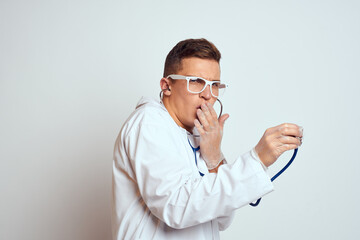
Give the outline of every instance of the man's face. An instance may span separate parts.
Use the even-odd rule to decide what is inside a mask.
[[[216,99],[210,92],[210,86],[207,86],[203,92],[195,94],[187,91],[187,80],[172,80],[169,84],[171,94],[168,97],[168,101],[164,103],[168,111],[177,124],[182,127],[191,132],[194,126],[194,121],[197,117],[196,111],[201,107],[201,104],[208,102],[212,105],[215,103]],[[194,57],[190,58],[186,58],[182,60],[182,68],[176,74],[180,75],[201,77],[210,81],[220,81],[220,65],[214,60],[202,59]]]

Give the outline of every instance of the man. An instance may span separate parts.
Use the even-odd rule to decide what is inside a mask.
[[[136,108],[124,124],[115,145],[113,168],[113,235],[115,239],[219,239],[219,230],[223,230],[230,225],[235,210],[250,203],[273,190],[273,186],[265,170],[285,151],[301,146],[302,129],[294,124],[284,124],[268,129],[255,148],[238,158],[231,164],[227,163],[221,152],[221,142],[224,124],[229,115],[225,114],[218,118],[213,106],[225,84],[220,82],[220,53],[213,44],[204,39],[189,39],[179,42],[169,53],[165,62],[164,76],[160,81],[162,101],[141,99]]]

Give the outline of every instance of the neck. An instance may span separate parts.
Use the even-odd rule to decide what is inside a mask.
[[[186,130],[190,133],[192,134],[193,132],[193,127],[191,127],[191,128],[184,125],[178,118],[176,114],[172,109],[173,109],[169,100],[167,97],[163,97],[162,101],[165,107],[170,115],[177,125]]]

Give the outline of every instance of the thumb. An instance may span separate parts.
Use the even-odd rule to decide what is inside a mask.
[[[229,114],[224,114],[220,116],[218,120],[219,124],[221,128],[222,129],[223,129],[225,121],[229,118]]]

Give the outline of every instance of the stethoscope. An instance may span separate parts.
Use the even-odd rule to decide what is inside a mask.
[[[298,150],[297,147],[294,151],[292,156],[288,163],[277,173],[271,178],[271,182],[272,182],[282,174],[292,163],[297,155]],[[190,142],[189,138],[188,137],[188,142],[190,146],[191,147],[195,157],[195,163],[198,168],[196,152],[200,150],[200,146],[199,146],[196,148],[193,147]],[[262,198],[260,198],[254,203],[249,203],[249,205],[254,207],[258,206]],[[222,103],[218,98],[217,100],[220,105],[220,111],[218,119],[222,114],[223,108],[223,107]],[[199,171],[199,173],[201,177],[205,174]],[[201,137],[198,135],[191,135],[195,137]],[[160,99],[162,99],[161,93],[163,92],[161,90],[160,95]]]
[[[271,182],[272,182],[282,174],[292,163],[297,155],[298,150],[297,147],[294,151],[292,156],[288,163],[277,173],[271,178]],[[195,162],[196,166],[198,166],[196,152],[200,150],[200,146],[199,145],[196,149],[192,146],[190,141],[188,137],[188,142],[190,146],[191,147],[195,157]],[[258,206],[261,200],[261,198],[260,198],[254,203],[249,203],[249,205],[254,207]],[[219,118],[222,114],[223,106],[221,101],[218,98],[217,100],[220,104],[220,109]],[[205,174],[199,171],[199,173],[201,177]],[[192,135],[195,137],[201,137],[198,135]]]

